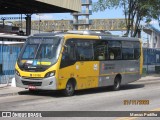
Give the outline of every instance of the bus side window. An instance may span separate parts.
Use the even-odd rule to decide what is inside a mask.
[[[140,56],[140,42],[134,42],[134,59],[138,59]]]
[[[108,52],[107,46],[107,42],[103,40],[101,41],[96,41],[94,45],[94,48],[95,60],[101,60],[99,61],[103,60],[101,61],[106,60],[108,59],[108,54],[107,50]]]
[[[110,59],[114,59],[114,54],[115,53],[111,52],[109,54]]]
[[[133,60],[134,58],[134,44],[133,43],[135,42],[126,41],[122,41],[122,59],[125,60]]]
[[[122,52],[121,47],[121,42],[119,41],[108,41],[108,45],[109,59],[112,60],[118,60],[122,59],[122,57],[121,50]]]
[[[62,56],[61,65],[60,67],[62,68],[65,67],[72,65],[76,62],[75,49],[75,45],[76,44],[72,43],[72,41],[68,40],[65,46],[64,47]]]
[[[94,60],[94,56],[93,45],[93,41],[83,40],[77,40],[76,47],[76,52],[77,60],[82,61],[87,61]]]

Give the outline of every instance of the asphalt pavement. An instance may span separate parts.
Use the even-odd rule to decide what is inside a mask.
[[[0,90],[0,111],[8,111],[13,113],[17,111],[22,112],[28,111],[29,112],[39,111],[42,113],[42,117],[48,116],[46,120],[52,120],[53,118],[51,116],[55,117],[54,119],[71,120],[87,119],[93,118],[94,120],[103,119],[103,115],[107,116],[107,113],[109,116],[114,115],[109,118],[104,117],[104,119],[111,120],[131,120],[135,119],[138,120],[143,118],[145,120],[158,120],[159,118],[154,116],[150,117],[128,117],[123,114],[127,111],[129,116],[131,113],[135,113],[139,111],[147,111],[148,114],[150,110],[154,114],[158,112],[158,116],[160,115],[158,111],[160,111],[160,99],[159,95],[160,91],[160,74],[150,74],[143,77],[139,80],[130,84],[122,86],[120,91],[113,91],[109,89],[109,87],[94,89],[82,90],[76,91],[74,96],[69,97],[65,97],[59,94],[59,92],[51,91],[40,91],[32,93],[27,90],[22,88],[12,87],[14,85],[1,85]],[[81,117],[85,115],[90,116],[83,118]],[[18,120],[15,116],[15,118],[12,117],[13,120]],[[31,118],[29,119],[33,120],[36,118]],[[115,112],[115,115],[111,114]],[[68,115],[73,117],[67,117]],[[101,116],[100,118],[96,117]],[[57,115],[60,117],[56,117]]]
[[[9,84],[0,84],[0,97],[9,96],[18,95],[20,92],[24,92],[29,90],[27,89],[15,87],[12,86],[11,83]],[[145,81],[149,81],[149,80],[153,82],[153,81],[160,80],[160,74],[148,74],[150,75],[146,75],[142,77],[141,78],[141,79],[137,81],[143,82]]]

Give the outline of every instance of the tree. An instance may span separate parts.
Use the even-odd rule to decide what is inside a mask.
[[[93,6],[93,11],[95,12],[99,11],[103,11],[107,9],[111,9],[121,7],[119,8],[123,8],[123,10],[125,17],[125,21],[127,30],[125,34],[128,37],[130,32],[130,36],[135,37],[140,30],[141,28],[140,22],[145,21],[147,23],[151,22],[152,18],[153,19],[159,20],[159,25],[160,23],[160,0],[98,0],[98,2],[94,3]]]

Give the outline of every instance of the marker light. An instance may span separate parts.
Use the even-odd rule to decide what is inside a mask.
[[[15,69],[15,73],[19,76],[20,76],[20,74],[17,69],[16,71]]]

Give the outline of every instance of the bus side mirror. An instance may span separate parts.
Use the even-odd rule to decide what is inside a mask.
[[[68,48],[65,44],[64,47],[62,54],[64,55],[68,53]]]

